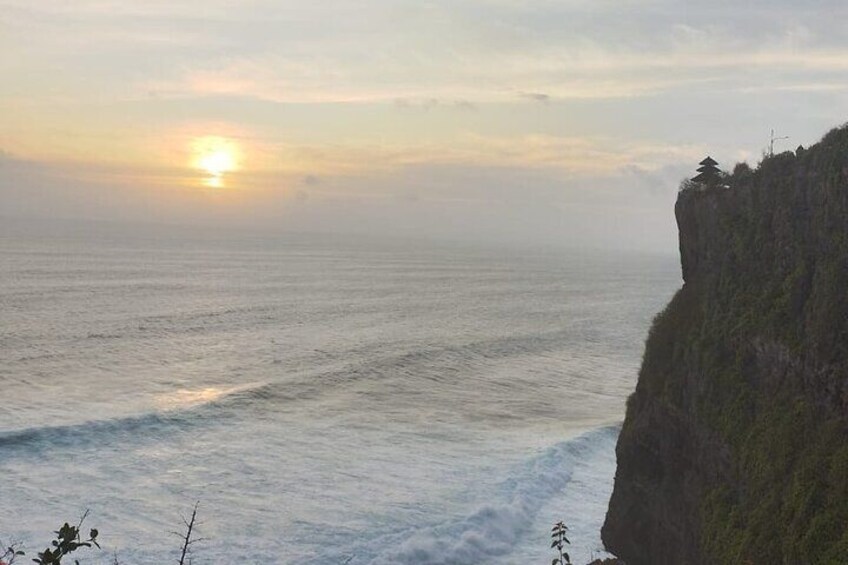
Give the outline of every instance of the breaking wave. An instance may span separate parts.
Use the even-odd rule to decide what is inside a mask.
[[[508,556],[532,526],[535,518],[547,501],[564,490],[571,480],[576,467],[581,464],[591,465],[595,459],[607,456],[614,448],[621,425],[611,425],[589,431],[573,439],[552,446],[516,469],[513,475],[500,484],[489,503],[479,507],[464,517],[426,526],[420,529],[412,529],[381,536],[350,552],[354,557],[348,561],[352,564],[389,565],[469,565],[492,562]]]

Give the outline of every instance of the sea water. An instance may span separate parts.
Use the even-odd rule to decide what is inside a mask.
[[[87,525],[99,528],[104,552],[86,551],[86,563],[107,563],[115,550],[122,564],[175,563],[182,517],[199,501],[199,543],[194,545],[194,563],[507,564],[550,563],[549,530],[560,519],[571,527],[572,557],[576,564],[603,553],[599,534],[615,471],[614,447],[628,394],[633,390],[648,325],[680,282],[675,257],[622,253],[491,247],[312,236],[124,235],[82,232],[38,237],[5,232],[0,247],[0,541],[24,541],[30,558],[47,544],[55,527],[89,509]]]

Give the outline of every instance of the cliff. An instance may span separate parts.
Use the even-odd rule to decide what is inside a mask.
[[[683,285],[665,310],[656,317],[648,338],[636,390],[630,399],[617,448],[618,468],[602,539],[609,550],[631,565],[848,563],[848,127],[834,130],[809,149],[766,158],[755,171],[739,164],[723,186],[701,191],[685,183],[674,208],[679,228]]]

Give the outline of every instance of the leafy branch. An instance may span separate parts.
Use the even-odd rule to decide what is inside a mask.
[[[564,551],[566,545],[571,543],[570,542],[567,537],[568,528],[561,520],[553,526],[551,535],[552,541],[551,548],[558,550],[558,557],[555,557],[552,561],[552,565],[572,565],[569,554]]]
[[[52,546],[37,554],[37,558],[32,560],[39,565],[61,565],[62,559],[68,555],[83,547],[88,548],[94,546],[100,548],[99,542],[97,542],[98,530],[94,528],[90,530],[88,539],[82,540],[81,533],[82,526],[89,513],[88,509],[83,515],[77,526],[71,526],[66,522],[60,529],[55,532],[57,538],[51,542]],[[75,565],[80,563],[75,560]]]

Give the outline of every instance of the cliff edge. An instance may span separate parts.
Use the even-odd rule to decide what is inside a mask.
[[[618,463],[614,490],[601,537],[609,550],[631,565],[848,563],[848,127],[833,130],[812,147],[765,158],[756,171],[739,164],[723,185],[703,190],[685,182],[674,208],[679,228],[683,285],[651,327],[635,393],[631,396],[617,448]]]

